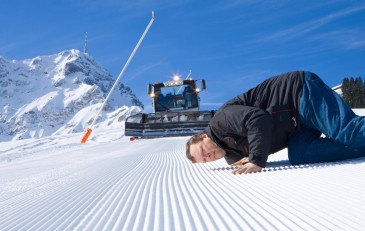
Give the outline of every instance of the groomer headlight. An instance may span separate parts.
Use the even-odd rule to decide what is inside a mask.
[[[174,75],[173,78],[173,80],[165,82],[164,83],[165,86],[176,86],[183,85],[183,80],[180,79],[180,76],[176,75]]]

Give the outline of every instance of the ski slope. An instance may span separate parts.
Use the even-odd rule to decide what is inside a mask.
[[[365,230],[365,158],[339,162],[294,166],[288,164],[286,150],[270,156],[268,166],[263,172],[246,175],[234,175],[230,173],[233,169],[222,160],[206,164],[191,164],[185,158],[185,143],[188,137],[167,138],[130,141],[118,130],[94,131],[87,144],[80,144],[81,134],[65,135],[0,143],[0,230]]]

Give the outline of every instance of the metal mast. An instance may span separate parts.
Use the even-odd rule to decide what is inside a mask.
[[[88,128],[81,141],[81,143],[85,143],[90,135],[92,131],[92,128],[99,116],[104,107],[112,93],[114,89],[117,85],[118,83],[125,71],[135,54],[143,40],[150,28],[155,19],[155,13],[156,12],[152,11],[152,17],[150,21],[134,49],[129,57],[122,70],[115,82],[104,101],[98,112],[94,118],[89,128]]]
[[[87,32],[85,32],[85,36],[84,45],[84,54],[87,54],[88,53],[87,46]]]

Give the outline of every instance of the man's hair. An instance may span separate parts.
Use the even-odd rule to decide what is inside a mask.
[[[189,139],[186,144],[186,156],[192,163],[196,163],[195,159],[194,158],[190,153],[190,146],[193,144],[195,144],[203,141],[203,138],[201,136],[202,132],[197,134],[196,134],[189,138]]]

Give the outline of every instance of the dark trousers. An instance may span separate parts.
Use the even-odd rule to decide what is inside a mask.
[[[288,145],[288,150],[289,160],[291,164],[300,164],[320,162],[336,161],[353,158],[361,157],[365,157],[365,117],[356,115],[342,99],[339,95],[326,85],[323,82],[318,76],[309,72],[305,72],[305,82],[300,100],[300,107],[299,112],[300,116],[301,130],[290,139]],[[326,137],[321,137],[322,132]]]

